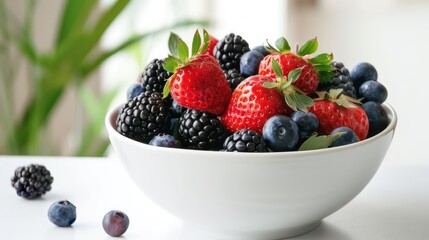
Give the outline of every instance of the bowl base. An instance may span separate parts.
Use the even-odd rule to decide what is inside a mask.
[[[229,240],[277,240],[286,239],[302,235],[311,231],[320,225],[322,221],[318,221],[313,223],[302,226],[284,229],[280,229],[267,231],[257,231],[239,232],[241,233],[233,232],[216,232],[208,230],[197,225],[191,223],[185,222],[185,226],[189,226],[189,228],[198,231],[202,231],[207,234],[210,235],[210,239],[214,239]]]

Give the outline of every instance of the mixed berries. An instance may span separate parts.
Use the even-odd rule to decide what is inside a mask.
[[[146,66],[143,78],[131,86],[129,92],[134,94],[120,109],[117,120],[117,130],[120,134],[138,141],[155,146],[203,150],[249,152],[274,152],[307,150],[340,146],[364,140],[383,131],[388,126],[388,117],[381,104],[387,99],[387,88],[377,81],[378,75],[374,66],[367,62],[360,63],[350,70],[342,62],[334,61],[333,53],[316,53],[319,45],[317,38],[311,39],[292,49],[286,38],[281,37],[272,44],[268,42],[263,46],[259,45],[251,49],[248,42],[242,37],[234,33],[230,33],[219,40],[204,30],[202,34],[196,30],[190,47],[177,35],[172,33],[168,41],[170,54],[161,60],[156,58]]]

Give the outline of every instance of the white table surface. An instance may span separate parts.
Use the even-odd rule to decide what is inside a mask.
[[[101,226],[101,220],[105,213],[113,209],[121,210],[127,213],[130,219],[130,227],[121,239],[135,240],[215,240],[212,236],[186,226],[177,218],[159,208],[143,195],[126,174],[119,161],[115,157],[107,158],[40,157],[18,157],[0,156],[0,240],[21,240],[25,239],[48,240],[52,239],[59,240],[114,239],[105,234]],[[429,240],[429,164],[416,164],[390,163],[385,161],[369,184],[358,196],[342,209],[323,220],[322,224],[311,232],[292,239],[301,240],[358,240]],[[17,196],[10,184],[10,179],[16,167],[36,163],[45,165],[54,177],[53,189],[38,200],[27,200]],[[71,228],[60,228],[50,223],[47,217],[47,210],[54,201],[66,199],[77,205],[77,219]]]

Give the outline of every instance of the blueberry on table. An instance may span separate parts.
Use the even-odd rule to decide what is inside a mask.
[[[129,219],[127,215],[124,212],[116,210],[111,210],[103,217],[102,224],[104,231],[109,235],[113,237],[118,237],[122,235],[127,231],[129,224]]]
[[[173,136],[168,134],[158,134],[160,135],[156,135],[149,143],[149,145],[157,146],[161,147],[180,148],[182,143]]]
[[[296,123],[290,118],[286,116],[282,115],[275,115],[268,119],[264,125],[262,132],[262,135],[269,149],[276,152],[285,151],[290,151],[295,149],[299,141],[299,129]]]
[[[54,203],[49,207],[48,212],[48,217],[51,222],[56,225],[60,227],[66,227],[70,226],[75,222],[76,218],[76,207],[70,202],[66,200],[62,200]]]
[[[330,146],[330,147],[334,147],[341,146],[354,143],[359,141],[358,137],[357,136],[353,130],[348,127],[338,127],[331,132],[330,135],[333,135],[337,133],[342,133],[344,134],[340,136],[334,140]]]
[[[358,88],[365,82],[371,80],[377,81],[378,76],[377,72],[375,68],[372,64],[364,62],[356,65],[350,72],[350,76],[356,89],[360,89]]]
[[[240,71],[242,75],[246,77],[258,74],[259,66],[259,64],[264,57],[265,56],[261,53],[257,51],[247,51],[249,52],[244,53],[240,60]]]
[[[359,89],[359,93],[360,97],[363,97],[363,102],[373,101],[381,104],[382,103],[387,99],[388,93],[388,92],[385,86],[378,82],[373,80],[370,80],[365,82],[361,85]]]
[[[370,101],[363,104],[362,107],[366,113],[368,118],[369,124],[369,130],[367,138],[371,137],[379,133],[385,129],[388,125],[388,117],[386,112],[382,106],[382,105],[376,102]]]
[[[134,83],[128,87],[127,92],[127,101],[129,101],[135,97],[136,97],[142,93],[143,91],[143,89],[140,83]]]
[[[292,112],[291,118],[297,125],[298,126],[300,139],[303,140],[307,139],[314,133],[318,130],[319,126],[319,121],[316,116],[313,113],[309,112],[297,111],[293,113]]]

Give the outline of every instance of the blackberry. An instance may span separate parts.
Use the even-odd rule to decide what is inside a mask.
[[[228,152],[267,152],[268,150],[265,142],[263,138],[258,134],[251,130],[243,129],[238,131],[226,138],[223,145],[223,149]]]
[[[225,75],[231,89],[232,92],[245,78],[240,72],[239,70],[235,69],[231,69],[227,71]]]
[[[231,69],[240,69],[240,59],[244,53],[250,51],[249,45],[241,36],[230,33],[217,43],[214,50],[214,56],[218,61],[222,69],[226,72]]]
[[[335,75],[329,82],[325,83],[320,83],[318,87],[318,90],[324,91],[328,91],[331,89],[336,89],[340,88],[343,89],[343,94],[356,99],[357,98],[356,91],[356,90],[351,79],[349,70],[345,67],[343,63],[339,62],[332,62],[331,64],[335,69]]]
[[[144,91],[148,91],[162,93],[163,91],[164,86],[167,80],[172,74],[166,71],[162,66],[163,60],[157,59],[153,59],[145,68],[141,76],[141,85]]]
[[[41,165],[33,164],[29,164],[31,165],[18,167],[15,171],[14,175],[11,179],[11,184],[15,189],[18,195],[27,199],[32,199],[37,198],[41,196],[47,192],[51,190],[51,185],[54,179],[51,175],[49,170],[47,170],[45,166]]]
[[[127,137],[141,142],[145,142],[149,140],[159,133],[164,133],[169,130],[170,120],[168,109],[161,93],[146,91],[135,98],[127,102],[120,110],[116,121],[117,131],[121,134]]]
[[[190,148],[202,150],[220,149],[224,140],[226,136],[226,131],[224,127],[216,115],[207,112],[191,109],[187,109],[182,115],[179,120],[179,134],[184,143]]]

